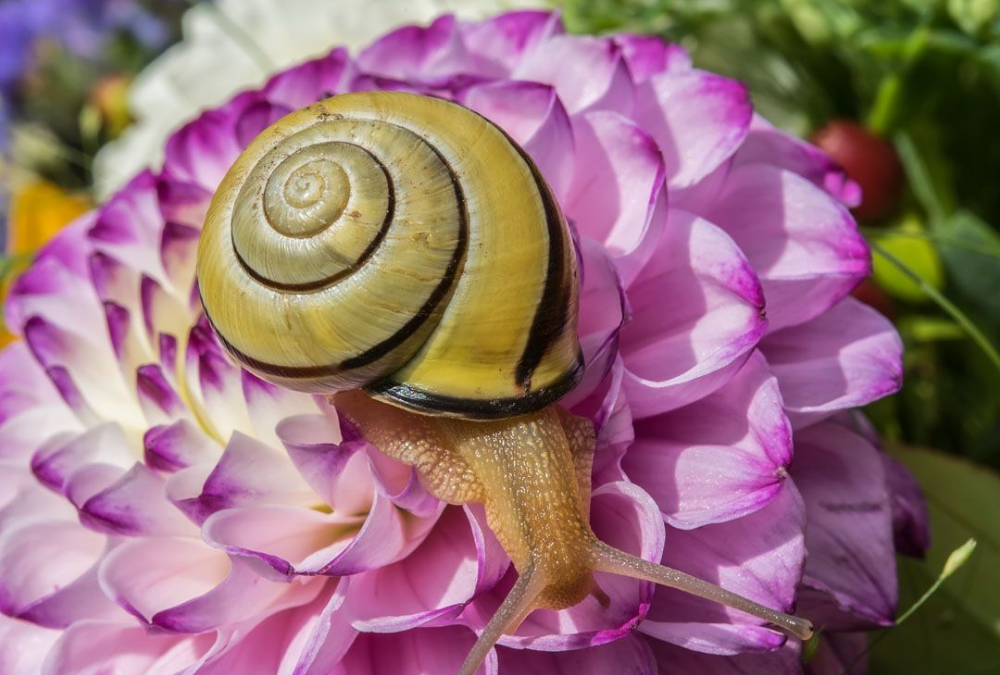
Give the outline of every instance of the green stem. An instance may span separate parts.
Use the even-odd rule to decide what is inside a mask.
[[[898,258],[884,249],[877,242],[870,242],[871,249],[882,256],[920,287],[935,303],[958,323],[983,351],[1000,372],[1000,355],[980,329],[970,320],[968,316],[938,290],[928,283],[908,266]]]

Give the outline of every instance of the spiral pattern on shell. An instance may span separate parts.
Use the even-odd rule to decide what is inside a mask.
[[[507,416],[546,406],[570,389],[580,376],[581,366],[576,334],[577,282],[572,242],[551,193],[528,156],[495,125],[465,108],[442,100],[395,92],[340,95],[293,113],[262,132],[233,165],[213,199],[199,248],[199,286],[206,313],[232,355],[263,378],[302,391],[325,392],[363,387],[388,400],[426,412],[471,417]]]

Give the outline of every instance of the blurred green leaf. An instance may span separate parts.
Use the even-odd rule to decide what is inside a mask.
[[[910,469],[923,487],[929,505],[932,528],[932,547],[925,562],[903,558],[899,561],[900,583],[900,607],[910,606],[931,586],[948,563],[950,556],[972,537],[978,540],[979,546],[974,556],[928,599],[924,605],[904,624],[889,630],[871,654],[871,675],[987,675],[1000,672],[1000,520],[994,516],[1000,512],[1000,476],[976,464],[931,450],[897,446],[890,453]]]
[[[948,0],[948,12],[955,22],[966,32],[970,34],[978,34],[985,26],[996,18],[999,9],[997,0]]]
[[[938,241],[938,246],[951,280],[969,299],[996,321],[1000,321],[1000,234],[972,213],[960,210],[944,220],[934,228],[935,233],[943,235]]]

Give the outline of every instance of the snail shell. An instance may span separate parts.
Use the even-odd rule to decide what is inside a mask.
[[[262,132],[234,163],[212,200],[198,250],[198,279],[204,310],[228,351],[250,370],[273,383],[310,393],[362,388],[384,400],[422,412],[470,418],[503,418],[545,407],[571,389],[583,372],[577,335],[577,274],[572,242],[552,194],[529,157],[495,125],[470,110],[443,100],[397,92],[343,94],[292,113]]]

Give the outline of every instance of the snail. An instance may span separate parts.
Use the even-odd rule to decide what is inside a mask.
[[[577,271],[573,243],[555,199],[529,156],[495,124],[462,106],[444,100],[399,92],[341,94],[290,114],[262,132],[237,159],[213,197],[199,245],[197,269],[203,309],[223,345],[239,363],[262,378],[296,390],[322,394],[381,452],[415,468],[429,492],[448,504],[483,503],[489,524],[519,573],[517,581],[468,654],[458,675],[473,675],[503,633],[511,633],[534,608],[567,609],[591,595],[608,602],[592,575],[597,570],[669,586],[752,614],[803,640],[813,633],[809,621],[778,612],[692,576],[633,556],[599,541],[589,525],[590,475],[596,437],[590,421],[560,408],[556,402],[579,381],[583,368],[577,333]]]

